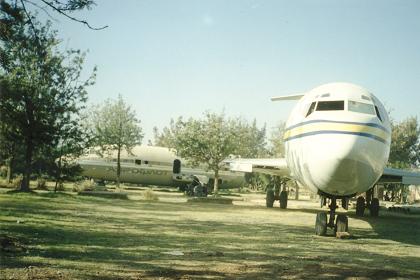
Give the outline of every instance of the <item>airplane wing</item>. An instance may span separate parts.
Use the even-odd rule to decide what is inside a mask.
[[[226,160],[225,162],[229,164],[229,168],[233,171],[248,172],[256,172],[273,175],[282,176],[290,176],[290,171],[284,158],[267,158],[265,159],[238,159]]]
[[[390,168],[384,168],[384,170],[383,174],[379,180],[378,182],[381,183],[401,183],[407,185],[420,185],[420,172],[415,172],[398,169]]]

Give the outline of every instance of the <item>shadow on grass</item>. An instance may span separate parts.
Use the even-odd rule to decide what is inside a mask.
[[[360,217],[355,214],[355,210],[351,210],[346,213],[349,218],[362,220],[370,224],[374,232],[368,232],[368,231],[352,227],[350,220],[349,223],[349,228],[351,232],[355,234],[355,238],[383,239],[387,239],[407,244],[420,246],[420,215],[414,214],[409,215],[401,213],[391,213],[382,208],[381,209],[379,217],[371,217],[365,214],[365,217]],[[315,215],[320,212],[328,212],[326,208],[320,209],[308,209],[303,208],[299,209],[273,209],[274,211],[289,212],[297,212],[314,214],[314,224],[315,222]]]
[[[338,240],[327,237],[313,236],[313,225],[303,226],[293,226],[281,224],[232,220],[227,219],[206,221],[182,217],[182,211],[200,211],[217,215],[255,210],[253,206],[211,205],[196,205],[163,202],[115,201],[104,199],[59,194],[53,199],[46,195],[26,196],[3,195],[1,203],[1,230],[12,236],[27,240],[29,253],[23,257],[19,256],[2,255],[0,268],[23,268],[29,266],[46,266],[51,263],[62,268],[79,271],[82,276],[88,278],[94,277],[91,267],[108,271],[111,275],[99,275],[103,279],[113,279],[124,271],[140,277],[177,279],[190,277],[195,278],[267,279],[279,278],[342,279],[349,277],[366,277],[374,279],[392,277],[420,278],[420,272],[416,269],[420,263],[419,258],[388,255],[387,252],[377,253],[364,249],[370,245],[385,249],[385,244],[374,234],[355,229],[358,234],[367,234],[368,240],[347,240]],[[390,217],[381,217],[375,221],[389,225],[377,225],[375,231],[389,230],[390,224],[400,240],[411,240],[405,235],[411,235],[402,226],[411,221],[414,227],[420,222]],[[301,212],[315,214],[317,209],[287,209],[282,211],[296,213]],[[27,222],[20,224],[8,222],[8,217],[26,217]],[[272,211],[261,207],[261,211],[268,215]],[[183,255],[172,255],[172,251],[181,251]],[[415,240],[410,244],[419,245]],[[371,241],[376,238],[377,244]]]
[[[56,215],[58,211],[67,209],[74,210],[74,205],[82,203],[93,203],[99,206],[99,208],[110,206],[108,205],[123,207],[127,214],[131,214],[133,210],[138,210],[141,204],[142,211],[146,210],[163,212],[166,217],[179,216],[172,210],[182,211],[205,212],[215,211],[215,205],[197,204],[188,204],[172,202],[128,201],[113,200],[97,197],[80,197],[72,194],[47,192],[45,193],[25,194],[19,193],[18,197],[27,195],[37,197],[39,201],[27,201],[27,203],[13,210],[23,215],[29,213],[33,214]],[[374,233],[352,227],[351,220],[349,227],[356,238],[387,239],[407,244],[420,246],[420,215],[408,215],[397,213],[390,213],[386,211],[381,211],[379,217],[372,217],[366,216],[362,218],[356,216],[352,209],[347,213],[350,218],[356,219],[360,219],[369,223],[374,230]],[[229,212],[253,210],[270,211],[263,206],[245,206],[217,205],[217,211]],[[318,212],[327,210],[323,209],[285,209],[273,208],[272,211],[291,212],[299,212],[313,214],[315,222],[315,216]],[[51,204],[50,198],[60,199],[59,204]],[[41,204],[48,207],[38,207]],[[121,222],[117,224],[123,224],[126,222]],[[14,193],[10,196],[15,197]]]
[[[138,234],[117,231],[111,232],[81,228],[56,228],[33,226],[10,226],[8,232],[18,232],[26,237],[36,234],[40,238],[32,238],[33,246],[30,251],[30,255],[47,260],[66,260],[65,269],[80,269],[80,263],[117,265],[136,271],[144,271],[144,275],[154,277],[180,278],[185,275],[194,276],[245,278],[250,279],[275,278],[280,275],[301,278],[326,278],[332,271],[335,278],[358,277],[386,278],[379,276],[395,277],[400,276],[403,270],[402,276],[416,278],[420,276],[410,265],[401,265],[419,262],[418,258],[403,258],[371,253],[367,254],[364,250],[348,252],[344,255],[334,246],[330,246],[331,238],[318,238],[316,244],[311,243],[311,229],[307,227],[281,227],[258,225],[254,226],[213,222],[209,224],[196,221],[187,221],[170,225],[169,223],[145,226]],[[221,271],[209,269],[195,269],[195,265],[209,262],[238,267],[235,271]],[[11,258],[1,266],[9,268],[20,268],[30,266],[40,266],[39,262],[32,263],[18,258]],[[171,250],[181,250],[186,254],[182,256],[167,255],[163,253]],[[159,226],[168,227],[171,231],[166,233],[152,230]],[[185,262],[186,268],[182,266],[171,267],[171,262]],[[391,269],[383,270],[382,263],[392,265]],[[212,227],[218,231],[206,235]],[[84,273],[89,276],[91,272],[88,268]],[[141,222],[134,227],[140,230]],[[156,264],[157,258],[163,265]],[[211,252],[222,252],[217,255]],[[251,241],[255,246],[249,246]]]

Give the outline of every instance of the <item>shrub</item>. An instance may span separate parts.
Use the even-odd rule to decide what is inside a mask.
[[[46,183],[47,181],[43,178],[38,178],[37,183],[37,189],[42,190],[48,190]]]
[[[143,197],[144,195],[145,200],[152,201],[158,201],[159,199],[157,194],[152,191],[152,190],[149,189],[143,192]]]
[[[2,177],[6,177],[7,175],[7,170],[8,170],[7,166],[3,165],[1,165],[0,168],[0,176]]]
[[[12,180],[11,185],[13,188],[18,189],[19,189],[23,180],[23,176],[21,175],[18,176]]]
[[[63,182],[59,182],[57,186],[57,189],[55,190],[60,191],[65,191],[64,185]]]
[[[93,191],[95,187],[95,183],[93,181],[89,180],[84,180],[82,181],[81,181],[74,183],[73,188],[73,192],[91,191]]]
[[[6,182],[8,181],[4,179],[0,179],[0,187],[7,187],[5,188],[10,187],[8,182]]]

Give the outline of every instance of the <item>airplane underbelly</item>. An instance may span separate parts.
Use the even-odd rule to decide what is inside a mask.
[[[320,134],[291,140],[286,142],[286,156],[288,164],[298,181],[315,192],[319,190],[328,194],[342,196],[350,195],[359,192],[363,192],[371,188],[381,175],[389,154],[389,145],[371,138],[354,135],[335,134]]]

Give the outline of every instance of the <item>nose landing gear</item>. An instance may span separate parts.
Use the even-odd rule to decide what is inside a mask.
[[[335,197],[332,198],[330,198],[329,210],[329,219],[327,224],[327,213],[323,212],[317,214],[316,218],[315,229],[315,234],[321,236],[325,236],[327,231],[327,227],[334,229],[334,233],[337,234],[337,232],[348,232],[348,217],[344,214],[338,214],[336,217],[337,202]],[[342,198],[342,207],[347,210],[348,207],[348,198]],[[321,201],[321,207],[326,204],[326,198],[322,196]]]

